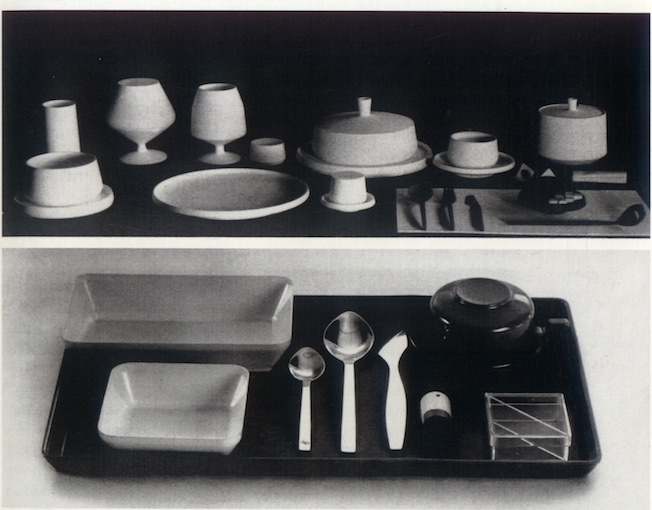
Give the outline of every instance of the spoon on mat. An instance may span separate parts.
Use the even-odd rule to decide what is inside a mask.
[[[646,215],[646,210],[642,204],[634,204],[625,209],[616,220],[594,220],[588,219],[584,220],[580,219],[575,220],[571,219],[566,220],[562,219],[554,219],[510,220],[504,222],[509,225],[531,225],[554,226],[587,226],[610,225],[633,226],[637,225],[645,219]]]
[[[325,372],[325,362],[321,355],[311,347],[302,347],[291,358],[288,365],[289,370],[293,377],[302,382],[302,390],[300,414],[299,429],[299,451],[310,451],[311,447],[311,382],[319,378]]]
[[[344,363],[344,373],[341,432],[341,452],[354,453],[356,449],[356,415],[355,376],[354,363],[366,355],[372,347],[374,342],[374,334],[371,328],[364,319],[354,312],[346,311],[339,315],[326,327],[323,338],[324,344],[329,353]]]
[[[410,201],[419,205],[420,209],[421,225],[422,230],[427,230],[427,225],[426,204],[433,196],[433,189],[428,185],[420,183],[410,186],[407,196]]]

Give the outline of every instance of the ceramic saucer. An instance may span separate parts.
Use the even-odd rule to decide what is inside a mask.
[[[80,217],[92,215],[108,209],[113,203],[114,199],[114,195],[112,190],[109,186],[104,185],[102,190],[98,196],[93,200],[89,202],[67,206],[44,206],[35,204],[22,195],[15,197],[16,202],[23,206],[26,214],[32,217],[42,219],[63,219]]]
[[[417,150],[413,156],[406,161],[385,165],[363,166],[350,165],[340,165],[326,162],[318,158],[312,151],[309,145],[297,150],[297,160],[302,164],[322,174],[330,175],[342,171],[355,171],[363,174],[366,178],[387,177],[399,176],[414,173],[427,167],[427,159],[432,158],[432,151],[426,144],[419,142]]]
[[[438,168],[458,175],[462,177],[471,178],[482,178],[489,177],[493,175],[511,170],[515,166],[515,162],[514,158],[504,153],[500,152],[498,161],[495,165],[485,168],[460,168],[451,164],[447,158],[447,152],[441,152],[434,157],[433,164]]]
[[[355,212],[368,209],[374,206],[376,202],[375,197],[371,194],[367,192],[367,197],[365,201],[357,204],[342,204],[330,201],[330,193],[326,193],[321,198],[321,203],[328,208],[340,211],[341,212]]]

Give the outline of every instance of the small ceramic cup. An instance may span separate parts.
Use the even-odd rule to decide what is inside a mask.
[[[460,168],[488,168],[494,166],[499,159],[498,142],[495,136],[487,133],[475,131],[464,131],[455,133],[450,136],[448,148],[447,157],[451,164]]]
[[[74,101],[63,99],[57,99],[44,102],[42,105],[45,113],[47,152],[61,152],[65,151],[74,152],[80,152],[80,142],[76,104]]]
[[[333,203],[341,205],[353,205],[363,203],[367,201],[367,196],[366,181],[364,175],[358,172],[350,171],[343,171],[334,173],[331,180],[330,191],[328,198]]]
[[[100,169],[96,157],[90,154],[78,152],[53,152],[38,155],[27,160],[26,164],[31,172],[29,184],[25,197],[34,204],[47,207],[56,207],[76,205],[90,202],[102,192],[103,184]]]
[[[269,165],[277,165],[283,163],[286,158],[286,152],[283,140],[276,138],[271,138],[260,138],[252,140],[250,146],[250,159],[253,161]]]

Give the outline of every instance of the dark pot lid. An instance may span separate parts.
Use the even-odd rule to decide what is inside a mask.
[[[532,319],[534,315],[534,305],[531,299],[519,288],[511,284],[497,280],[486,278],[471,278],[451,282],[437,291],[432,298],[430,304],[431,310],[443,323],[452,327],[461,327],[495,333],[511,330]]]

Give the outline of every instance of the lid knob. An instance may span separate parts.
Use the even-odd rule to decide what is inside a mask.
[[[578,103],[578,99],[576,98],[568,98],[568,109],[571,111],[576,111],[577,109]]]
[[[370,116],[371,112],[371,107],[372,99],[369,97],[358,97],[358,107],[359,115],[363,117]]]
[[[458,282],[454,289],[455,296],[460,303],[467,305],[490,309],[495,309],[506,304],[512,300],[512,292],[509,286],[500,281],[486,278],[471,278]]]

